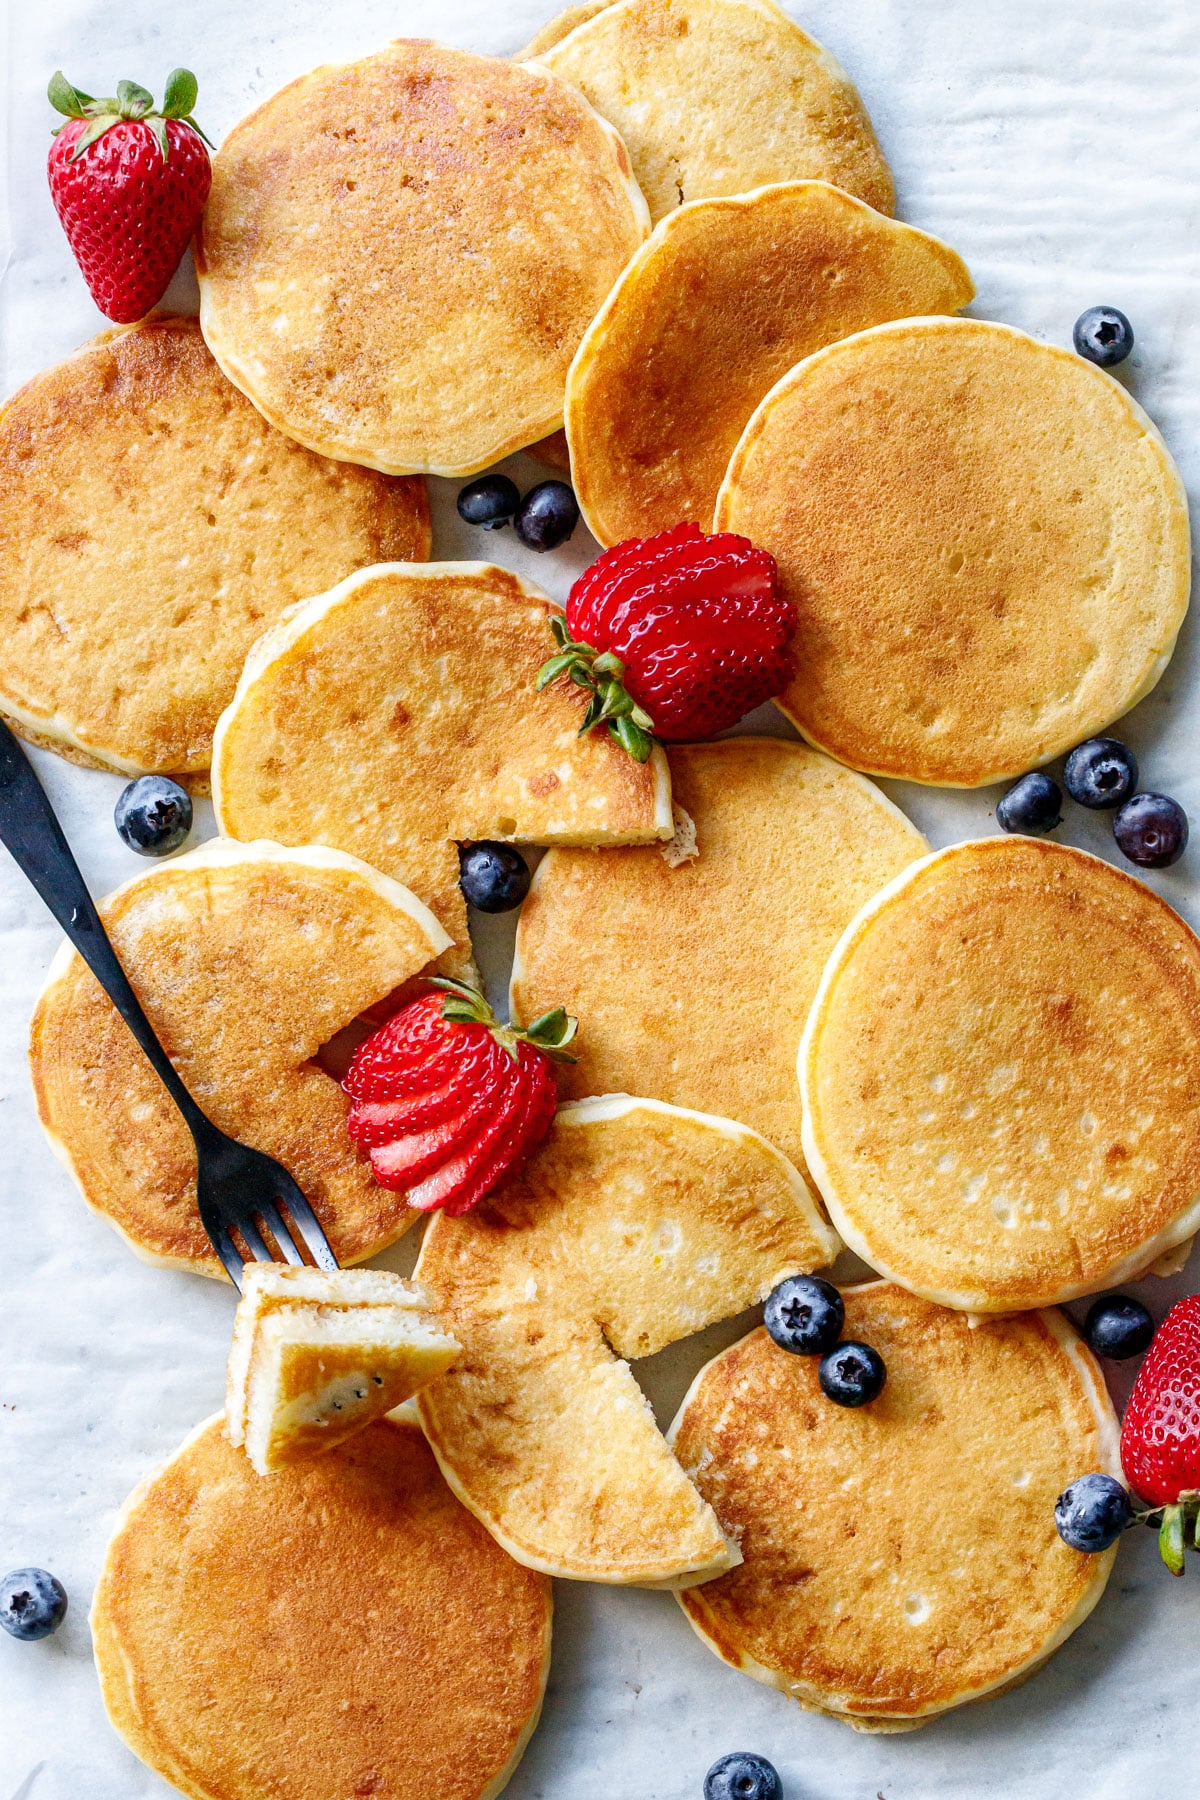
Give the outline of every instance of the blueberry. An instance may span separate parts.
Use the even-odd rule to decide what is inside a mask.
[[[116,827],[121,838],[130,849],[144,856],[162,856],[173,852],[185,841],[192,828],[193,808],[190,796],[179,784],[164,776],[146,775],[131,781],[120,794],[114,812]]]
[[[541,552],[555,549],[570,538],[579,519],[579,507],[571,486],[560,481],[550,480],[538,484],[527,493],[516,515],[514,523],[517,536],[530,549]]]
[[[1074,347],[1079,355],[1102,367],[1112,367],[1128,357],[1134,345],[1134,334],[1128,318],[1116,308],[1108,306],[1095,306],[1088,309],[1076,320],[1073,330]]]
[[[508,524],[520,506],[520,495],[516,484],[508,477],[501,475],[487,475],[470,482],[460,490],[457,499],[457,511],[465,522],[490,530],[500,529]]]
[[[58,1629],[66,1614],[68,1602],[66,1591],[54,1576],[39,1568],[23,1568],[11,1572],[0,1581],[0,1625],[13,1637],[23,1641],[35,1641],[47,1637]]]
[[[1141,867],[1158,868],[1170,866],[1179,860],[1187,846],[1189,834],[1187,815],[1178,803],[1165,795],[1139,792],[1123,805],[1113,818],[1113,834],[1119,848],[1128,859]]]
[[[868,1404],[878,1396],[886,1382],[886,1368],[882,1357],[871,1347],[862,1343],[850,1341],[838,1345],[822,1356],[818,1369],[819,1382],[826,1396],[838,1405],[853,1408]]]
[[[721,1757],[707,1772],[703,1790],[704,1800],[782,1800],[783,1788],[778,1772],[768,1760],[756,1753],[734,1752]]]
[[[1061,822],[1062,793],[1060,787],[1053,779],[1038,771],[1033,771],[1021,777],[1005,794],[996,806],[996,818],[1003,830],[1010,833],[1039,834],[1054,830]]]
[[[1055,1503],[1055,1523],[1060,1537],[1072,1549],[1091,1554],[1102,1552],[1114,1543],[1130,1520],[1131,1508],[1128,1494],[1121,1482],[1106,1474],[1090,1473],[1079,1478],[1064,1490]]]
[[[1114,1360],[1124,1360],[1140,1354],[1148,1348],[1154,1332],[1154,1325],[1150,1313],[1140,1302],[1127,1296],[1116,1295],[1097,1299],[1090,1307],[1085,1319],[1084,1334],[1089,1347],[1098,1356]]]
[[[502,913],[519,906],[527,894],[530,884],[530,871],[523,857],[512,846],[497,842],[479,842],[460,848],[460,881],[463,894],[470,905],[485,913]]]
[[[1100,737],[1088,740],[1072,751],[1066,761],[1064,779],[1068,793],[1078,804],[1091,809],[1110,809],[1119,806],[1137,790],[1138,766],[1133,752],[1118,740]]]
[[[764,1306],[764,1323],[773,1341],[783,1350],[802,1355],[822,1354],[836,1346],[843,1327],[845,1310],[841,1294],[832,1283],[815,1276],[797,1276],[783,1281],[772,1290]]]

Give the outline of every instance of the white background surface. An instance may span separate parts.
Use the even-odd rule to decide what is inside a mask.
[[[946,237],[967,259],[980,290],[974,310],[1062,343],[1084,305],[1112,301],[1132,316],[1139,344],[1122,375],[1162,428],[1195,498],[1200,471],[1200,5],[1177,0],[810,0],[801,21],[841,58],[861,88],[896,176],[901,216]],[[73,1602],[65,1629],[41,1646],[0,1641],[0,1800],[148,1800],[169,1790],[132,1758],[106,1724],[92,1672],[85,1613],[115,1510],[132,1484],[219,1403],[233,1295],[212,1283],[144,1268],[82,1204],[40,1137],[23,1056],[28,1016],[58,933],[0,851],[0,1568],[43,1563],[65,1580]],[[1031,1800],[1172,1800],[1198,1791],[1200,1567],[1174,1583],[1157,1564],[1149,1532],[1127,1538],[1104,1602],[1046,1671],[1021,1690],[905,1737],[861,1738],[724,1668],[693,1636],[670,1596],[559,1584],[554,1665],[543,1722],[509,1791],[514,1800],[698,1800],[707,1765],[728,1748],[757,1747],[780,1766],[789,1800],[958,1800],[991,1793]],[[405,32],[500,54],[519,48],[545,16],[538,0],[121,0],[7,0],[0,234],[0,387],[6,392],[101,328],[52,213],[42,171],[52,119],[43,90],[55,66],[94,93],[132,76],[160,93],[167,70],[182,62],[200,77],[199,119],[216,140],[252,105],[317,62],[343,59]],[[1198,824],[1190,856],[1153,884],[1200,925],[1197,635],[1189,626],[1162,685],[1127,724],[1148,786],[1176,793]],[[115,837],[110,812],[121,782],[38,755],[37,761],[97,893],[143,867]],[[457,522],[450,483],[433,483],[437,556],[496,555],[561,596],[593,549],[581,530],[567,552],[537,559],[506,535],[484,541]],[[991,830],[996,791],[959,796],[890,788],[938,845]],[[668,1353],[642,1372],[664,1421],[701,1360],[745,1329],[745,1320]],[[1072,810],[1061,837],[1107,854],[1107,817]],[[502,982],[511,931],[500,921],[482,947],[492,983]],[[1155,1312],[1196,1282],[1197,1264],[1178,1282],[1146,1284]],[[512,471],[527,484],[547,471],[513,458]],[[193,290],[181,277],[170,299],[190,310]]]

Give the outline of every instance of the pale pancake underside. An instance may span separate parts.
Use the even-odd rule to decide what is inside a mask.
[[[679,1587],[707,1579],[735,1564],[739,1554],[670,1454],[624,1357],[644,1357],[758,1300],[785,1275],[825,1264],[839,1247],[795,1172],[761,1137],[729,1122],[622,1095],[561,1107],[548,1139],[520,1178],[504,1183],[483,1205],[459,1220],[436,1214],[424,1241],[417,1272],[464,1351],[459,1362],[422,1392],[417,1402],[427,1434],[451,1487],[517,1560],[556,1576],[623,1584]]]

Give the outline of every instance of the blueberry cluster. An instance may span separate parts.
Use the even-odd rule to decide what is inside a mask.
[[[502,529],[511,522],[518,538],[527,548],[540,552],[554,550],[569,539],[579,519],[579,506],[571,487],[563,481],[549,480],[537,484],[522,498],[516,485],[508,476],[493,474],[478,478],[460,489],[456,508],[464,521],[487,530]]]
[[[1112,737],[1096,737],[1076,747],[1067,758],[1063,780],[1070,798],[1090,810],[1113,810],[1113,837],[1126,858],[1141,867],[1164,868],[1178,861],[1188,844],[1188,818],[1181,805],[1167,795],[1137,791],[1138,765],[1132,750]],[[1062,823],[1063,792],[1057,781],[1041,771],[1033,771],[1021,777],[1005,794],[996,808],[997,823],[1007,832],[1046,834]]]
[[[1134,1516],[1129,1494],[1122,1482],[1109,1475],[1095,1471],[1076,1479],[1059,1497],[1055,1506],[1055,1522],[1059,1535],[1068,1546],[1087,1555],[1104,1552],[1117,1540]],[[1099,1297],[1088,1309],[1084,1326],[1084,1338],[1095,1355],[1112,1360],[1125,1360],[1145,1352],[1155,1332],[1151,1315],[1139,1301],[1121,1294]]]
[[[804,1275],[783,1280],[768,1296],[764,1309],[764,1324],[775,1344],[792,1354],[821,1356],[817,1375],[824,1394],[838,1405],[854,1408],[870,1403],[880,1394],[887,1377],[883,1358],[869,1345],[854,1341],[840,1342],[845,1319],[844,1301],[836,1286],[820,1277]]]

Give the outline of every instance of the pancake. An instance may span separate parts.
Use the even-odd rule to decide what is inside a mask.
[[[994,1694],[1030,1675],[1088,1616],[1105,1587],[1117,1551],[1090,1556],[1071,1550],[1056,1536],[1054,1499],[1075,1476],[1101,1468],[1119,1478],[1118,1427],[1099,1369],[1064,1317],[1053,1311],[975,1323],[882,1282],[846,1291],[846,1337],[869,1342],[882,1353],[889,1375],[881,1397],[859,1411],[836,1406],[819,1391],[816,1358],[787,1354],[760,1328],[710,1362],[698,1376],[671,1430],[675,1451],[744,1551],[737,1570],[679,1598],[695,1630],[723,1660],[814,1709],[864,1730],[908,1730],[953,1707]]]
[[[800,611],[796,679],[777,702],[807,739],[855,768],[930,784],[970,787],[1007,778],[1049,760],[1109,725],[1149,692],[1167,664],[1187,605],[1190,575],[1187,503],[1180,477],[1155,427],[1116,380],[1084,359],[1006,326],[976,320],[928,318],[881,325],[819,351],[784,377],[759,405],[734,452],[715,510],[716,529],[743,533],[776,556],[782,589]]]
[[[416,40],[400,40],[358,61],[319,68],[277,93],[234,129],[217,154],[197,248],[203,333],[223,369],[272,422],[315,451],[391,473],[471,474],[561,426],[565,373],[584,330],[619,272],[648,231],[648,217],[622,142],[575,89],[545,71]]]
[[[427,501],[421,480],[398,481],[316,457],[273,429],[223,375],[205,348],[196,319],[162,317],[104,335],[25,385],[0,412],[0,709],[19,733],[76,761],[129,773],[203,771],[209,767],[212,732],[252,642],[289,604],[339,580],[356,567],[391,559],[422,560],[430,545]]]
[[[416,1406],[449,1485],[509,1552],[526,1565],[563,1578],[674,1588],[708,1579],[736,1564],[739,1554],[668,1450],[625,1358],[646,1356],[761,1299],[783,1276],[830,1262],[839,1246],[793,1169],[758,1135],[730,1122],[622,1095],[561,1107],[548,1138],[520,1178],[503,1183],[484,1204],[462,1218],[433,1217],[416,1270],[464,1351],[458,1363],[419,1394]]]
[[[696,828],[699,856],[671,868],[658,847],[604,852],[553,850],[542,860],[519,918],[511,995],[515,1016],[531,1019],[560,1002],[582,1022],[571,1052],[580,1060],[559,1071],[564,1094],[634,1091],[674,1104],[733,1116],[762,1133],[803,1167],[795,1053],[826,959],[860,905],[928,849],[925,840],[872,784],[804,746],[774,739],[739,737],[702,745],[670,747],[673,794]]]
[[[1178,915],[1141,882],[1074,848],[1023,838],[993,838],[944,850],[910,867],[857,914],[831,957],[812,1008],[799,1057],[807,1163],[842,1237],[879,1272],[944,1305],[985,1312],[1031,1308],[1099,1291],[1147,1271],[1200,1226],[1200,944]]]
[[[619,0],[576,24],[573,12],[564,16],[574,27],[555,42],[546,44],[554,23],[536,38],[538,63],[580,88],[588,100],[621,134],[655,223],[686,201],[746,192],[772,182],[811,178],[830,182],[886,213],[895,205],[892,181],[861,100],[839,63],[769,0]]]
[[[392,1800],[491,1800],[505,1788],[537,1723],[549,1662],[552,1599],[549,1583],[510,1560],[450,1494],[416,1425],[379,1421],[330,1453],[261,1480],[226,1438],[219,1417],[199,1427],[166,1466],[136,1488],[121,1513],[97,1587],[91,1623],[101,1689],[112,1724],[139,1758],[191,1800],[318,1800],[374,1794]]]
[[[688,519],[708,530],[726,468],[747,421],[765,393],[797,362],[834,340],[898,316],[956,312],[972,298],[973,284],[959,256],[938,240],[888,218],[825,182],[783,182],[735,197],[692,201],[667,215],[631,261],[586,333],[567,376],[566,417],[575,489],[590,530],[605,545],[655,533]]]
[[[214,842],[132,879],[99,905],[105,927],[150,1021],[189,1090],[219,1128],[281,1160],[307,1194],[341,1263],[363,1260],[399,1238],[416,1217],[400,1196],[377,1187],[345,1131],[350,1100],[314,1060],[320,1047],[363,1012],[430,964],[449,942],[428,909],[398,884],[336,851]],[[31,1023],[30,1063],[39,1117],[56,1154],[75,1178],[87,1203],[108,1220],[145,1261],[228,1280],[195,1211],[195,1151],[186,1126],[119,1015],[77,953],[64,943],[51,965]]]
[[[527,454],[561,471],[570,473],[570,454],[565,432],[561,429],[527,447]]]
[[[361,573],[302,607],[261,640],[249,657],[233,703],[219,724],[214,755],[214,799],[221,830],[235,838],[331,844],[360,857],[420,893],[455,941],[455,953],[445,966],[461,973],[471,966],[456,841],[479,839],[532,843],[622,843],[652,840],[671,833],[669,774],[661,751],[640,766],[601,732],[578,736],[586,698],[564,682],[535,695],[537,668],[555,650],[548,623],[553,603],[516,576],[487,563],[388,566]]]

